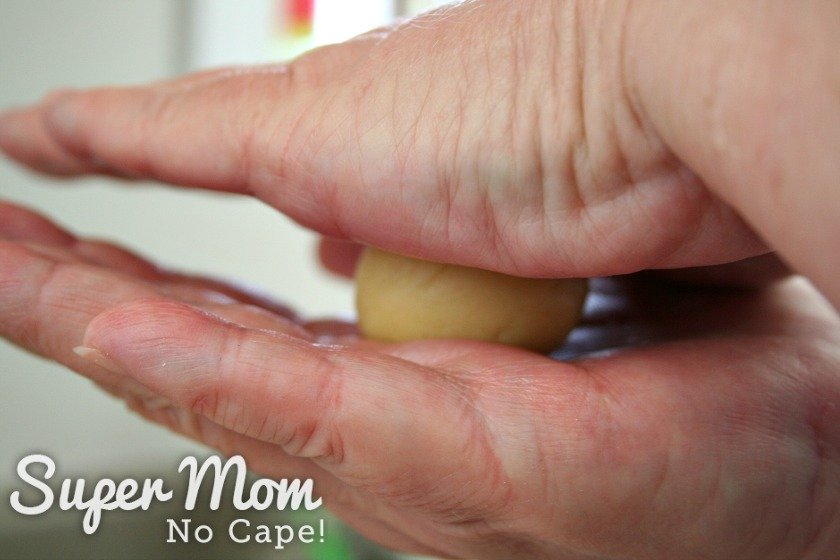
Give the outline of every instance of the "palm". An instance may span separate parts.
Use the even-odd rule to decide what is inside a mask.
[[[36,285],[42,290],[3,290],[3,335],[25,347],[65,363],[124,398],[143,415],[228,453],[242,453],[257,472],[279,477],[312,477],[328,505],[366,534],[394,547],[456,556],[585,558],[614,552],[637,558],[668,550],[670,557],[785,557],[831,541],[831,501],[837,499],[839,473],[830,460],[839,447],[834,408],[840,389],[833,375],[840,359],[824,342],[840,338],[840,323],[810,288],[796,281],[759,292],[694,291],[632,279],[596,282],[585,321],[558,355],[564,362],[501,346],[449,340],[383,345],[357,339],[349,326],[338,323],[300,324],[276,306],[260,307],[245,294],[209,282],[162,273],[128,253],[69,239],[69,235],[21,209],[4,206],[3,279],[8,286]],[[83,339],[119,365],[94,363],[69,351]],[[224,323],[180,303],[181,299],[234,323]],[[208,295],[208,286],[232,297],[226,304]],[[70,312],[63,306],[69,294],[79,304]],[[786,532],[795,519],[810,520]]]
[[[562,534],[566,538],[546,555],[552,558],[603,556],[644,557],[651,554],[651,535],[656,535],[658,553],[670,557],[785,558],[822,543],[811,538],[830,519],[816,514],[836,501],[837,470],[828,464],[826,452],[833,419],[827,414],[840,391],[835,379],[839,356],[818,350],[826,340],[839,335],[837,318],[820,313],[818,296],[798,282],[762,293],[695,292],[636,283],[623,287],[602,282],[585,324],[558,354],[574,359],[566,364],[510,349],[447,341],[391,347],[385,350],[452,375],[467,398],[451,407],[450,418],[459,420],[446,435],[462,453],[436,456],[438,488],[420,486],[382,500],[403,525],[395,527],[422,542],[444,542],[454,534],[463,539],[445,552],[485,557],[502,544],[531,558],[546,552],[542,544]],[[794,519],[822,519],[817,525],[802,526],[799,532],[784,531]]]

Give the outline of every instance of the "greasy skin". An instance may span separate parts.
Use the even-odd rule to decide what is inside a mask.
[[[368,247],[363,254],[356,270],[356,302],[359,326],[363,334],[376,340],[398,342],[437,338],[466,339],[500,343],[546,353],[560,346],[579,319],[586,294],[586,281],[579,279],[528,279],[474,268],[432,262],[403,256]]]

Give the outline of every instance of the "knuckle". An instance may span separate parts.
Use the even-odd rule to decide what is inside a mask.
[[[283,443],[284,449],[292,455],[323,460],[337,465],[345,460],[345,448],[340,419],[344,387],[341,372],[335,369],[335,365],[330,358],[325,355],[321,366],[317,366],[310,379],[314,379],[310,395],[297,418],[288,418],[293,422]]]
[[[2,329],[4,334],[11,337],[15,342],[42,354],[49,354],[50,346],[45,336],[40,318],[41,312],[50,302],[52,289],[60,272],[61,265],[46,259],[38,259],[32,250],[21,247],[9,247],[9,251],[4,251],[10,259],[0,258],[0,262],[8,263],[17,262],[23,266],[3,266],[0,275],[0,299],[3,311]]]
[[[214,383],[210,383],[190,398],[187,404],[187,410],[195,414],[211,418],[217,418],[218,414],[220,399],[220,394],[219,389]]]

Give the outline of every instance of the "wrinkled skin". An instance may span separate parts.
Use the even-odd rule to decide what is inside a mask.
[[[213,281],[172,274],[112,245],[75,238],[48,221],[12,204],[0,207],[0,332],[6,339],[90,377],[146,417],[228,453],[241,453],[256,472],[278,477],[313,477],[326,504],[363,533],[393,548],[466,558],[829,558],[840,542],[840,321],[830,302],[840,302],[836,179],[840,172],[830,147],[838,145],[836,5],[770,3],[759,14],[735,3],[511,2],[472,2],[312,53],[285,67],[211,72],[147,86],[58,93],[40,105],[7,113],[0,121],[0,146],[13,159],[54,176],[101,173],[253,194],[319,232],[417,256],[533,276],[614,276],[649,269],[668,269],[597,281],[584,323],[553,359],[506,347],[454,340],[385,345],[359,339],[352,325],[335,322],[306,323],[287,309]],[[328,239],[320,251],[326,266],[345,273],[352,270],[358,246]],[[813,280],[827,299],[801,278],[792,278],[770,250]]]

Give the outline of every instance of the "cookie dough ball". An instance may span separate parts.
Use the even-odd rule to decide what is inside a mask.
[[[484,270],[405,257],[368,247],[361,256],[356,275],[357,288],[356,301],[360,328],[366,337],[387,342],[396,342],[434,338],[461,338],[501,343],[547,353],[560,345],[579,320],[587,289],[586,281],[581,279],[527,279]]]

